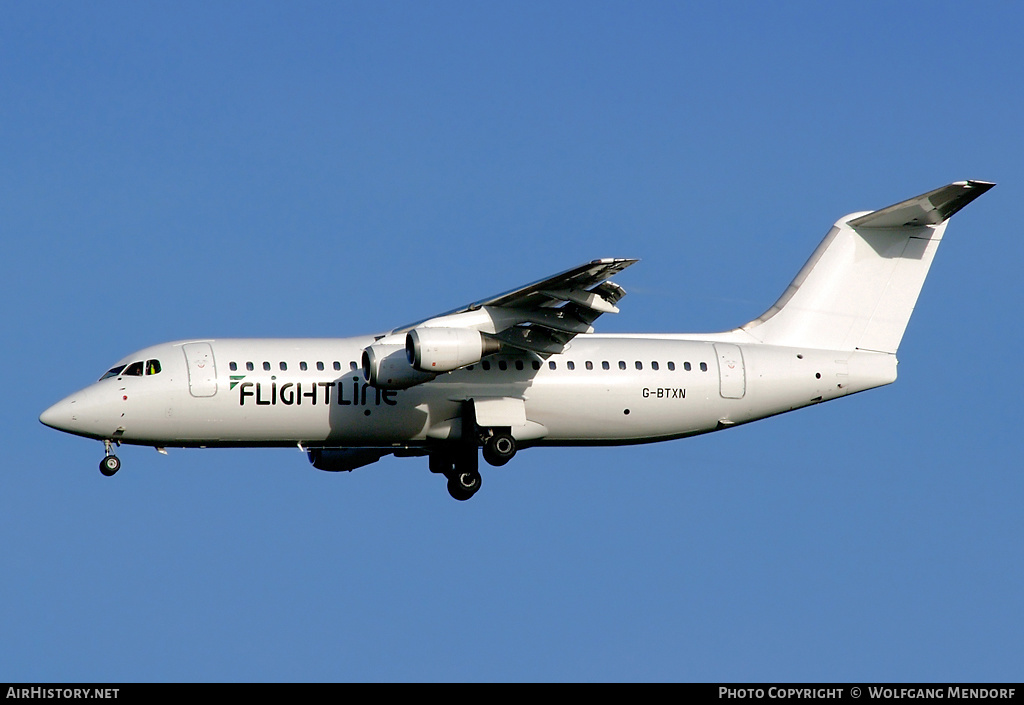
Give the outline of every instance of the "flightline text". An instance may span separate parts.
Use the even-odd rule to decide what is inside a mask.
[[[264,382],[242,382],[237,385],[240,405],[245,407],[247,398],[258,406],[294,405],[299,406],[304,404],[315,405],[319,403],[326,405],[352,406],[385,405],[395,406],[398,392],[394,390],[382,390],[356,380],[349,382],[342,381],[297,383],[287,382],[280,385],[275,381],[268,385]]]

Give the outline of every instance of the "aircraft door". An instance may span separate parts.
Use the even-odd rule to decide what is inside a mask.
[[[212,347],[209,343],[189,343],[182,346],[186,358],[189,380],[189,390],[193,397],[210,397],[215,395],[217,390],[217,379]]]
[[[738,345],[719,343],[714,345],[716,351],[720,376],[720,393],[723,398],[736,399],[742,398],[745,393],[745,369],[741,350]]]

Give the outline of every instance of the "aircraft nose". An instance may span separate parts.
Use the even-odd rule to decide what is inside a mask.
[[[94,384],[67,397],[46,409],[39,416],[40,422],[52,428],[76,435],[93,438],[109,438],[124,421],[125,409],[122,401],[128,398],[111,385]]]
[[[39,417],[40,422],[52,428],[59,430],[67,430],[74,418],[74,406],[75,402],[72,398],[67,398],[51,406],[42,412]]]

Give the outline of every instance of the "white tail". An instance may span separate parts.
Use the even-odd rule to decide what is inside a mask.
[[[995,185],[979,181],[961,181],[877,211],[851,214],[837,222],[777,302],[764,314],[741,328],[765,344],[838,350],[865,350],[896,353],[950,216]]]

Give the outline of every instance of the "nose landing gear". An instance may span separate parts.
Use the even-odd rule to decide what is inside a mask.
[[[110,477],[117,473],[121,466],[121,461],[113,454],[111,441],[105,440],[104,442],[106,455],[100,463],[99,468],[101,473],[105,476]]]

